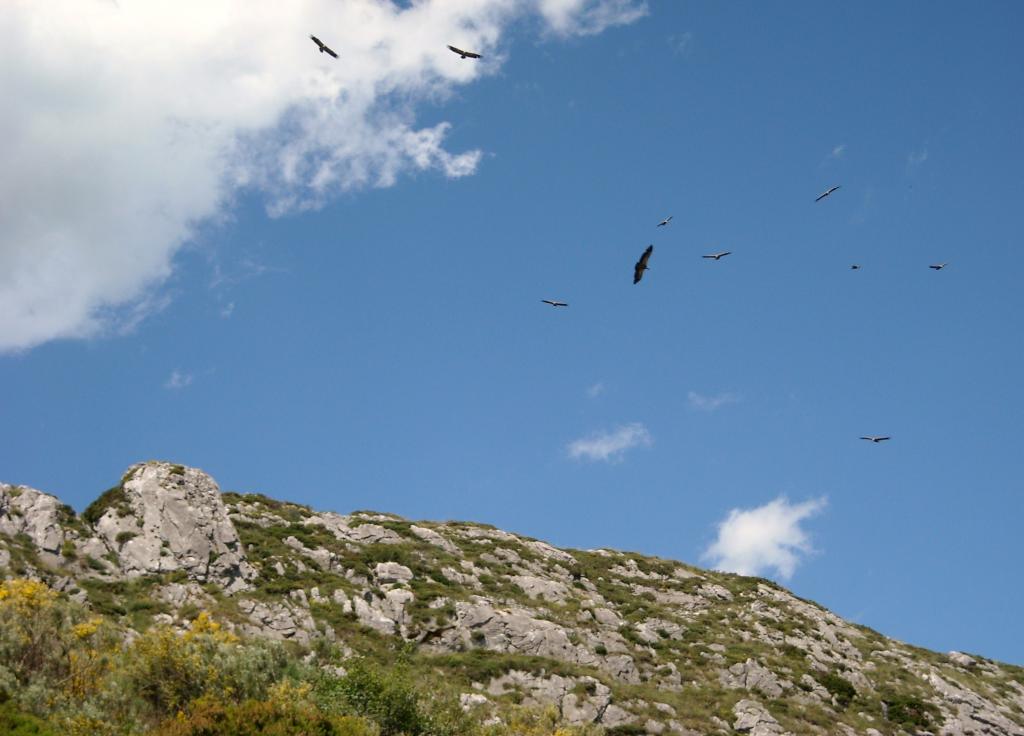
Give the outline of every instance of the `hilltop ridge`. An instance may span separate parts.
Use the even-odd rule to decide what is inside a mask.
[[[485,722],[499,723],[515,705],[553,706],[563,723],[633,734],[891,734],[902,733],[1024,735],[1024,669],[957,652],[942,654],[913,647],[849,622],[767,580],[699,569],[679,562],[609,549],[569,550],[478,523],[415,521],[377,512],[333,513],[253,494],[222,493],[213,478],[197,469],[164,462],[138,463],[79,515],[52,495],[26,487],[0,484],[0,575],[37,579],[131,633],[162,625],[184,632],[202,611],[243,640],[274,640],[315,661],[329,643],[343,664],[356,654],[386,662],[399,649],[412,657],[421,677],[458,692],[463,707]]]

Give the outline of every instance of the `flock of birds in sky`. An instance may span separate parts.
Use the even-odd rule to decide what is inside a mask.
[[[645,271],[649,269],[648,263],[653,253],[654,247],[651,243],[643,252],[634,266],[633,277],[633,283],[638,284],[642,279]],[[478,59],[482,58],[481,54],[464,50],[452,45],[446,45],[449,50],[463,59]],[[316,44],[320,52],[337,59],[338,54],[313,34],[309,38]],[[876,444],[892,439],[888,436],[874,435],[868,435],[858,438]],[[715,253],[705,254],[701,258],[718,261],[726,256],[731,255],[731,251],[721,251]],[[842,185],[835,185],[820,194],[814,201],[819,202],[828,197],[840,189]],[[542,299],[541,302],[555,308],[569,307],[568,302],[551,299]],[[657,227],[667,227],[673,219],[671,215],[657,223]],[[931,264],[929,268],[938,271],[946,267],[946,262]],[[861,268],[860,264],[852,264],[850,268],[857,271]]]

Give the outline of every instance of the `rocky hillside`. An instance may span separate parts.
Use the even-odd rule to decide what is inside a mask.
[[[606,549],[567,550],[485,525],[463,522],[412,522],[390,514],[321,512],[261,496],[221,492],[211,477],[194,468],[153,462],[136,465],[80,515],[51,495],[25,487],[0,484],[0,574],[39,580],[115,622],[126,632],[140,632],[162,623],[184,630],[203,610],[237,635],[280,640],[311,661],[323,655],[325,641],[343,653],[385,660],[399,650],[414,662],[420,677],[458,689],[463,707],[494,723],[516,704],[552,705],[567,724],[597,724],[610,733],[890,734],[901,733],[1024,735],[1024,669],[961,653],[939,654],[910,646],[848,622],[766,580],[707,571],[672,561]]]

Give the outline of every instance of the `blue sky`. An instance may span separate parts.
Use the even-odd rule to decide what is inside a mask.
[[[855,6],[650,3],[577,3],[569,1],[487,18],[461,37],[486,52],[483,65],[441,56],[430,80],[407,74],[391,87],[374,78],[365,108],[343,78],[331,121],[309,135],[316,105],[254,106],[220,131],[215,86],[184,94],[159,119],[177,121],[166,146],[146,128],[86,136],[92,112],[128,104],[124,89],[78,87],[69,66],[11,75],[21,90],[43,83],[47,94],[21,96],[4,150],[24,150],[29,130],[41,153],[79,141],[74,178],[54,190],[45,166],[7,169],[0,191],[29,203],[0,209],[0,304],[59,285],[33,309],[0,314],[0,478],[56,493],[80,510],[134,462],[155,457],[202,467],[227,490],[258,491],[327,509],[374,508],[417,518],[478,520],[573,547],[614,546],[710,566],[724,558],[706,554],[732,510],[752,513],[785,496],[789,519],[747,516],[756,545],[732,555],[848,618],[914,644],[1024,663],[1019,533],[1024,487],[1017,457],[1024,413],[1024,301],[1020,287],[1024,140],[1022,6],[865,3]],[[21,208],[64,222],[80,262],[65,283],[55,276],[62,262],[21,246],[37,235]],[[335,74],[301,31],[270,60],[283,67]],[[208,179],[179,162],[212,160],[236,140],[260,140],[260,152]],[[7,12],[8,49],[36,50],[28,5]],[[338,155],[339,183],[320,190],[309,184],[320,158],[351,145],[376,153]],[[337,25],[318,34],[341,47],[340,69],[370,68]],[[82,285],[96,290],[72,316],[36,319]],[[297,180],[276,169],[295,140],[308,143]],[[643,282],[632,285],[632,265],[650,242],[656,247]],[[119,49],[86,39],[96,64]],[[440,142],[410,139],[406,132],[432,130]],[[863,434],[893,435],[879,446],[858,440]],[[772,555],[781,548],[796,560],[789,570]],[[715,263],[699,256],[721,249],[734,253]],[[571,307],[554,311],[541,298],[564,299]],[[835,183],[843,187],[821,203],[813,198]],[[617,432],[634,446],[613,452]],[[405,146],[395,162],[379,151]],[[152,61],[171,77],[176,62]],[[213,112],[191,120],[190,104]],[[184,41],[170,28],[168,49]]]

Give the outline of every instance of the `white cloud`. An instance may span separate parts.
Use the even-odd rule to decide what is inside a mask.
[[[220,311],[220,318],[227,319],[231,317],[235,309],[235,302],[232,301],[223,306]]]
[[[691,407],[703,411],[712,412],[726,405],[738,403],[741,399],[736,395],[730,392],[726,392],[713,396],[706,396],[694,391],[688,391],[688,400]]]
[[[648,446],[652,444],[651,434],[642,423],[632,423],[617,428],[609,432],[599,432],[571,442],[568,447],[568,453],[571,458],[598,461],[614,462],[621,460],[626,451],[638,446]]]
[[[842,158],[845,152],[846,146],[845,144],[839,144],[833,148],[829,156],[829,157],[833,159],[837,159]]]
[[[732,509],[725,520],[718,525],[718,537],[703,554],[703,559],[710,560],[716,569],[746,575],[759,575],[771,570],[784,579],[790,578],[801,560],[801,556],[813,551],[806,531],[800,527],[802,522],[822,510],[826,504],[826,498],[813,499],[799,504],[792,504],[783,496],[764,505],[751,509]]]
[[[586,393],[589,398],[595,398],[599,396],[605,392],[606,388],[604,382],[599,381],[588,387]]]
[[[360,0],[293,0],[123,0],[111,2],[8,0],[0,4],[0,99],[5,100],[0,129],[0,351],[27,349],[51,339],[113,333],[142,319],[173,269],[173,256],[203,223],[226,218],[235,197],[243,190],[261,191],[273,216],[319,207],[339,192],[390,185],[407,172],[434,171],[452,179],[474,174],[482,155],[478,149],[450,152],[443,146],[451,124],[417,127],[416,105],[443,101],[459,86],[498,70],[503,32],[518,19],[534,13],[557,35],[587,34],[636,19],[647,9],[637,0],[422,0],[413,4]],[[447,42],[484,52],[482,63],[463,61],[445,49]],[[340,54],[338,61],[318,52],[308,35],[314,32]]]
[[[164,384],[164,388],[171,390],[181,389],[190,385],[193,381],[193,375],[174,370]]]
[[[928,151],[926,148],[919,151],[911,152],[908,156],[907,161],[908,167],[912,167],[919,166],[928,160]]]

